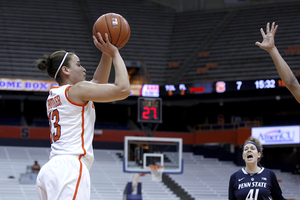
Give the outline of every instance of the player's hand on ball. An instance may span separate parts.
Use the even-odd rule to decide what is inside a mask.
[[[92,33],[92,34],[99,39],[98,36],[98,32],[102,35],[103,39],[105,37],[105,33],[110,33],[109,35],[109,39],[111,43],[119,49],[120,49],[125,46],[128,41],[130,37],[130,33],[131,33],[129,24],[125,18],[119,14],[115,13],[108,13],[101,15],[94,23]]]
[[[109,38],[108,40],[108,35],[109,34],[105,33],[105,42],[103,39],[100,33],[98,32],[97,34],[99,38],[99,41],[94,35],[93,37],[94,43],[96,47],[104,53],[111,57],[113,57],[118,51],[117,47],[116,47],[110,43]]]

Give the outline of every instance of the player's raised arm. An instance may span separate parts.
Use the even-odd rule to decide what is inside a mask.
[[[102,56],[97,68],[96,69],[94,73],[93,78],[91,81],[92,82],[100,84],[103,83],[108,83],[108,81],[111,69],[112,63],[112,58],[106,54],[104,53],[102,53]]]
[[[128,73],[124,62],[117,48],[109,42],[108,35],[106,32],[105,37],[105,41],[103,41],[103,40],[100,33],[98,33],[99,41],[97,39],[94,35],[93,37],[95,46],[99,49],[105,54],[111,58],[114,66],[115,72],[115,79],[113,87],[117,87],[116,90],[117,90],[121,93],[123,93],[116,98],[124,98],[121,96],[127,97],[130,93],[130,84],[128,76]]]
[[[108,35],[106,34],[105,42],[101,37],[99,33],[99,40],[93,35],[95,46],[112,59],[113,64],[115,71],[115,79],[114,84],[105,84],[95,81],[95,77],[99,71],[96,70],[93,80],[89,82],[85,81],[80,82],[73,86],[69,91],[70,98],[76,102],[80,102],[80,101],[84,102],[88,101],[101,102],[108,102],[120,100],[127,98],[130,94],[130,84],[126,67],[117,47],[111,44],[108,39]]]
[[[106,38],[105,33],[109,34],[109,39],[110,43],[120,49],[125,46],[128,41],[130,37],[130,28],[129,24],[125,18],[119,14],[115,13],[107,13],[100,16],[95,22],[93,26],[93,36],[95,37],[102,43],[103,39],[105,43]],[[107,83],[109,78],[112,62],[112,57],[104,52],[102,55],[100,62],[94,74],[92,82],[99,83]],[[99,47],[95,44],[98,49]],[[101,51],[104,49],[100,49]]]
[[[282,57],[279,52],[275,45],[275,41],[274,39],[278,26],[277,24],[276,26],[274,21],[270,27],[270,23],[267,23],[266,28],[266,33],[261,27],[260,31],[263,38],[263,42],[257,42],[254,44],[258,46],[262,49],[266,50],[270,55],[275,65],[280,77],[286,86],[293,95],[298,102],[300,103],[300,86],[297,79],[292,71],[288,65]]]

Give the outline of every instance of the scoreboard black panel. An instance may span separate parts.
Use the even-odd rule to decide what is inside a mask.
[[[269,90],[274,89],[285,88],[285,86],[281,79],[257,79],[255,80],[251,80],[229,81],[222,81],[202,83],[192,84],[188,84],[168,85],[160,86],[160,96],[173,96],[177,95],[200,94],[220,93],[235,92],[242,91]]]

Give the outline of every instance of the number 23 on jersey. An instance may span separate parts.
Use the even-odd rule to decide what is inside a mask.
[[[59,124],[59,120],[60,120],[59,116],[59,112],[57,109],[50,112],[48,118],[49,116],[50,131],[50,135],[51,143],[54,142],[55,142],[60,139],[61,133],[61,126]]]

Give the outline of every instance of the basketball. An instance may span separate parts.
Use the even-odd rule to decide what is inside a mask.
[[[108,14],[104,14],[97,19],[94,24],[93,29],[93,35],[99,40],[97,33],[98,32],[100,33],[104,41],[105,41],[105,32],[106,34],[107,32],[110,43],[114,45],[119,49],[120,49],[125,46],[125,45],[128,41],[130,37],[130,27],[127,21],[124,17],[119,14],[115,13],[106,13]]]

